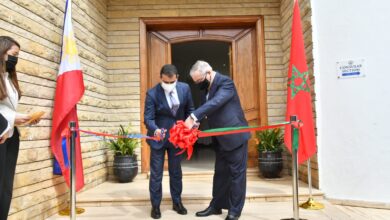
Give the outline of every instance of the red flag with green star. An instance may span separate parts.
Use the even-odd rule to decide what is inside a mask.
[[[311,157],[316,151],[316,143],[313,119],[312,108],[311,89],[308,68],[306,62],[305,50],[300,18],[300,14],[298,0],[294,0],[292,28],[291,46],[290,55],[290,61],[288,75],[287,100],[287,107],[286,120],[289,121],[291,115],[296,115],[298,119],[302,121],[303,125],[299,128],[298,147],[298,163],[302,163]],[[285,128],[285,143],[288,149],[291,151],[291,130],[290,125]]]

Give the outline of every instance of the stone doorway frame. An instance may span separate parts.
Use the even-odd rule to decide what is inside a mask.
[[[147,32],[151,30],[168,30],[189,29],[207,27],[223,28],[242,27],[254,27],[256,30],[257,52],[259,59],[258,63],[259,77],[259,83],[262,89],[259,92],[259,97],[260,103],[265,103],[265,105],[260,105],[260,112],[264,112],[260,116],[261,125],[265,125],[268,124],[266,83],[265,45],[264,42],[264,17],[259,15],[260,16],[229,16],[207,17],[176,17],[166,18],[162,17],[158,18],[139,18],[140,48],[140,91],[141,103],[140,108],[141,132],[146,134],[146,128],[143,123],[144,105],[145,97],[148,87],[148,61]],[[149,157],[149,151],[147,143],[143,140],[141,144],[141,170],[144,173],[149,171],[149,161],[147,157]]]

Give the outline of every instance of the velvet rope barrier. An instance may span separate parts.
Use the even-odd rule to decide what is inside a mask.
[[[290,122],[283,122],[276,124],[265,126],[255,126],[233,127],[219,128],[200,131],[197,129],[190,129],[185,126],[184,121],[179,120],[171,129],[169,141],[177,148],[182,150],[176,155],[179,155],[187,151],[187,157],[188,161],[191,157],[193,152],[193,146],[197,139],[203,137],[219,136],[224,135],[235,134],[256,131],[264,130],[269,129],[280,127],[290,124]],[[301,126],[297,124],[292,126]]]
[[[180,120],[170,129],[170,135],[169,140],[175,148],[179,148],[181,151],[176,154],[178,155],[182,154],[187,151],[187,157],[188,161],[191,157],[193,152],[193,146],[198,139],[198,138],[207,137],[235,134],[270,129],[284,126],[290,124],[290,122],[283,122],[266,126],[252,126],[234,127],[230,127],[211,129],[201,131],[197,129],[188,129],[185,125],[184,121]],[[128,138],[147,139],[159,141],[163,138],[160,137],[151,137],[146,135],[138,134],[131,134],[126,136],[122,136],[114,135],[106,133],[89,131],[80,129],[78,131],[88,134],[98,136],[108,137],[115,138]],[[299,122],[292,125],[295,127],[300,127],[303,125]],[[62,136],[67,136],[65,131]]]
[[[157,141],[160,141],[160,137],[152,137],[140,134],[130,134],[126,136],[122,136],[114,135],[106,133],[98,132],[88,131],[80,129],[78,129],[80,132],[93,135],[100,136],[116,138],[127,138],[144,139],[149,139]]]
[[[265,126],[253,126],[235,127],[219,128],[206,130],[202,131],[199,132],[198,137],[205,137],[218,136],[231,134],[235,134],[248,132],[264,130],[280,127],[290,124],[290,122],[281,122],[281,123]]]

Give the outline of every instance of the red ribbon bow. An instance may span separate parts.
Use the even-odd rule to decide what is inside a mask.
[[[195,142],[196,142],[198,138],[198,133],[201,132],[197,129],[190,129],[185,126],[184,121],[180,120],[176,122],[176,124],[170,130],[170,134],[169,141],[177,148],[183,149],[176,155],[179,155],[187,151],[187,159],[188,161],[191,157],[193,152],[193,146]]]

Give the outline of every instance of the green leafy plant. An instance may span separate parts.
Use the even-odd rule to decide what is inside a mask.
[[[135,149],[138,147],[139,143],[139,139],[133,138],[121,138],[123,137],[112,140],[112,139],[107,142],[109,148],[115,152],[115,155],[127,155],[131,156],[135,154]],[[128,128],[124,128],[121,124],[120,128],[117,134],[119,136],[127,136],[132,134],[129,130]]]
[[[284,147],[283,145],[284,141],[284,136],[279,128],[275,128],[277,129],[271,129],[267,130],[259,131],[256,132],[256,137],[258,141],[257,148],[258,152],[279,152],[283,151]]]

